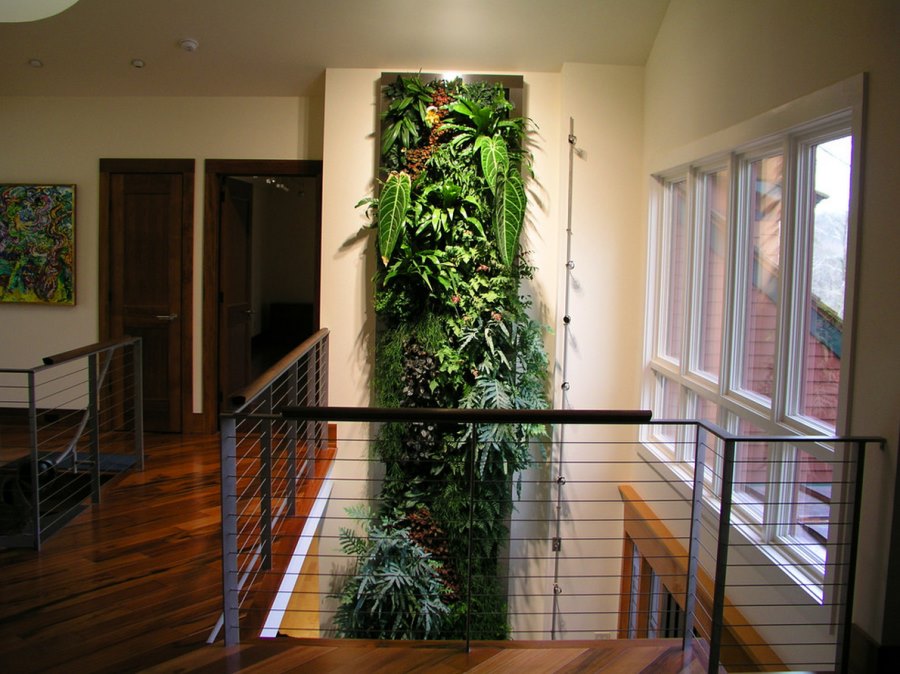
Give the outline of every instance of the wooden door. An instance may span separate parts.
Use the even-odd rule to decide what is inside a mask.
[[[106,333],[111,338],[128,335],[142,338],[144,417],[145,430],[153,431],[182,432],[185,373],[183,366],[185,330],[189,328],[190,317],[183,307],[189,306],[183,295],[190,292],[189,279],[185,280],[184,239],[191,229],[186,226],[187,201],[193,196],[185,193],[184,175],[180,173],[109,173],[102,183],[107,186],[106,260],[108,278],[107,282],[108,302]]]
[[[224,408],[228,407],[228,397],[251,382],[252,299],[251,294],[251,258],[252,184],[233,178],[225,178],[223,182],[219,237],[219,385]]]

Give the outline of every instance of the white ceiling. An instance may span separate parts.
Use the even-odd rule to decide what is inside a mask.
[[[0,23],[0,95],[145,95],[288,96],[309,95],[321,87],[325,67],[351,67],[432,71],[467,70],[497,73],[527,71],[558,72],[563,62],[644,65],[670,0],[79,0],[73,7],[47,19],[26,23]],[[179,49],[178,42],[186,37],[200,42],[193,54]],[[139,70],[129,64],[136,57],[147,64]],[[30,59],[41,59],[43,67],[30,67]]]

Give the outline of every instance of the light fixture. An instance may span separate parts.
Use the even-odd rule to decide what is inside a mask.
[[[29,22],[44,19],[55,15],[74,5],[79,0],[4,0],[0,5],[0,22]]]
[[[265,177],[265,184],[271,186],[284,192],[289,193],[290,189],[281,181],[274,177]]]
[[[133,58],[130,63],[132,67],[137,68],[135,69],[140,69],[144,68],[146,64],[145,61],[139,58]]]
[[[32,58],[28,60],[28,65],[32,67],[33,68],[39,68],[43,67],[44,64],[42,60],[37,58]]]
[[[199,44],[197,40],[190,38],[186,38],[179,41],[178,44],[181,49],[187,52],[193,52],[197,50],[199,46]]]

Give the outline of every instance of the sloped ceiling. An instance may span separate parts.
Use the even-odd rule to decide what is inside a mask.
[[[325,67],[353,67],[433,71],[474,70],[483,72],[558,71],[564,62],[644,65],[670,0],[92,0],[79,0],[74,6],[51,18],[25,23],[0,23],[0,95],[299,96],[315,93],[321,85]],[[179,47],[180,39],[194,38],[200,45],[193,53]],[[145,61],[144,68],[130,66],[135,57]],[[40,68],[28,64],[33,58],[43,62]]]

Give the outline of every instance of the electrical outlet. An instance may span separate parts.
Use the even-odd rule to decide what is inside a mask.
[[[596,631],[595,634],[595,640],[614,640],[614,632],[610,631]]]

